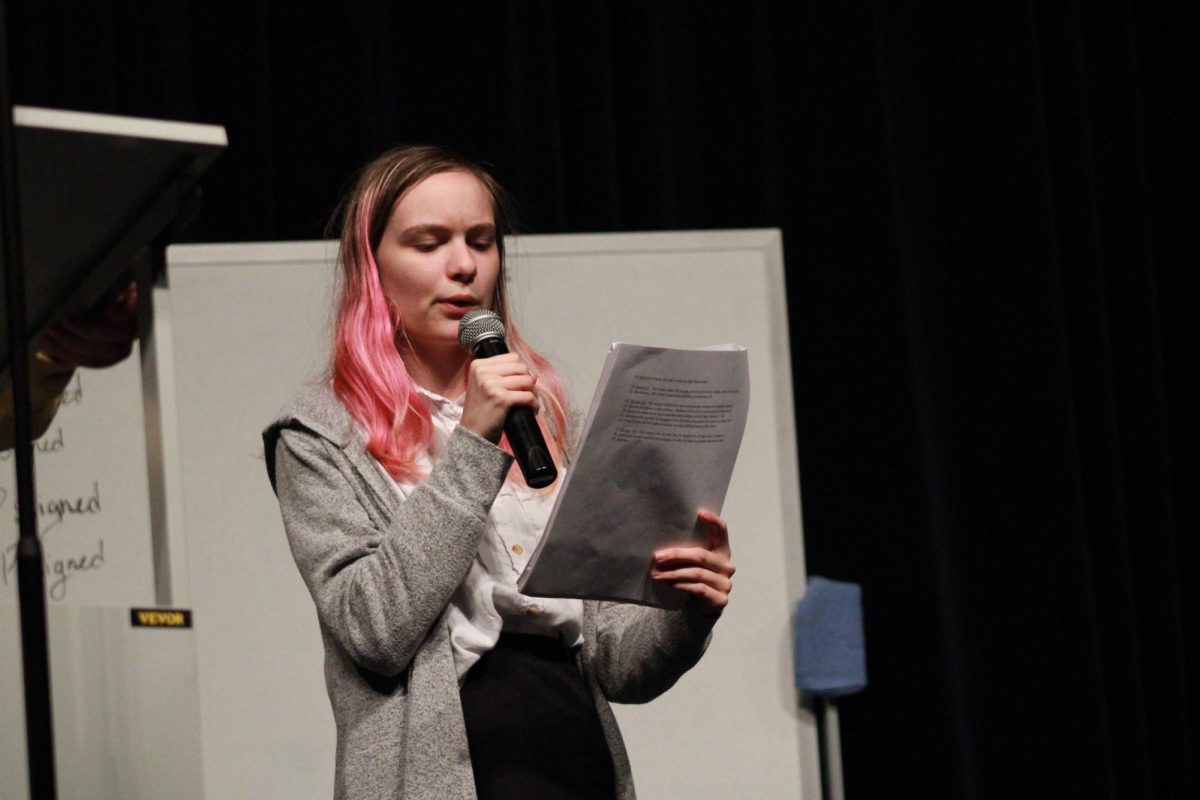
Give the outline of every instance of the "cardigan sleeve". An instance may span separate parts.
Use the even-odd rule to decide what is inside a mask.
[[[596,604],[594,641],[590,659],[591,669],[601,689],[610,701],[624,703],[643,703],[652,700],[667,690],[688,670],[697,663],[707,647],[713,626],[719,617],[705,614],[688,605],[679,610],[667,610],[605,601]]]
[[[483,439],[460,427],[455,431],[429,477],[404,501],[397,504],[391,519],[381,521],[368,512],[369,504],[342,447],[303,427],[280,430],[271,466],[271,473],[292,553],[315,603],[321,626],[357,664],[380,675],[397,675],[404,671],[473,561],[490,507],[502,486],[512,458]]]

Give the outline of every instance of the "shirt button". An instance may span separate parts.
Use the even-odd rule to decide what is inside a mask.
[[[524,548],[519,544],[514,544],[511,549],[518,556],[523,554]]]
[[[542,610],[540,606],[535,604],[530,606],[526,610],[526,614],[530,616],[539,616]]]

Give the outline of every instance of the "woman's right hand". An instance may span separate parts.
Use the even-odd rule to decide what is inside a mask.
[[[494,443],[499,443],[507,413],[514,406],[526,406],[537,412],[540,406],[533,390],[536,383],[536,378],[522,359],[514,352],[488,358],[472,360],[468,367],[467,389],[463,412],[460,424],[480,436]]]

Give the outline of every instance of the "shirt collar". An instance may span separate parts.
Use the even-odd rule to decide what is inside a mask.
[[[465,392],[456,400],[452,400],[424,388],[416,384],[416,390],[425,400],[430,409],[431,413],[452,418],[456,420],[460,420],[466,396]]]

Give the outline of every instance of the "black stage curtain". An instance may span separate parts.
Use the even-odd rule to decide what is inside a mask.
[[[995,4],[578,2],[446,3],[419,12],[396,2],[299,3],[12,0],[9,32],[17,99],[30,104],[225,123],[233,144],[208,182],[198,240],[317,238],[353,168],[397,141],[440,141],[491,163],[522,204],[527,230],[540,232],[781,226],[784,233],[809,571],[864,584],[871,687],[841,704],[845,770],[849,798],[1197,798],[1197,547],[1200,464],[1196,259],[1197,27],[1170,10],[1134,4]]]

